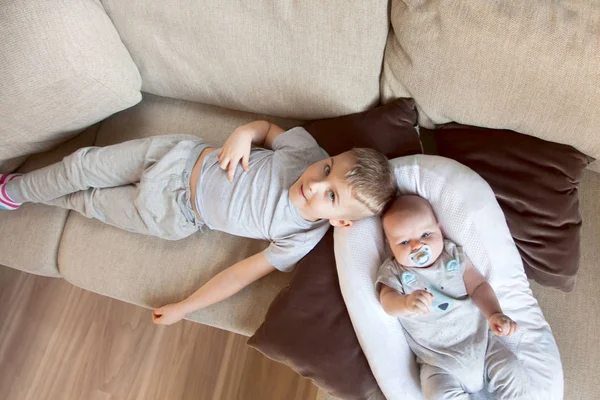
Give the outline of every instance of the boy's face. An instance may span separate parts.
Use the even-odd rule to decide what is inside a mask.
[[[412,208],[390,210],[383,218],[383,225],[388,243],[397,262],[406,267],[427,267],[434,263],[440,255],[443,249],[443,237],[437,221],[433,212],[429,209],[421,207],[410,207]]]
[[[298,210],[301,216],[306,220],[315,221],[319,219],[328,219],[333,226],[350,226],[353,220],[361,219],[373,215],[366,207],[352,196],[351,189],[345,178],[347,172],[354,167],[354,158],[346,152],[313,164],[307,168],[289,190],[289,196],[292,203]]]

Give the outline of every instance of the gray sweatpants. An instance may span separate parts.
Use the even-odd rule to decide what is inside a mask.
[[[191,171],[201,152],[208,147],[201,139],[190,135],[163,135],[102,147],[85,147],[66,157],[60,162],[26,174],[9,182],[6,188],[9,195],[15,202],[22,203],[27,202],[42,203],[76,211],[89,218],[93,218],[125,230],[172,240],[182,239],[198,231],[203,224],[197,220],[191,208],[189,182]]]
[[[511,351],[490,331],[486,351],[484,368],[488,385],[487,390],[495,395],[497,400],[529,400],[528,394],[529,390],[529,378],[516,355]],[[424,395],[427,400],[467,400],[471,397],[465,390],[459,379],[449,371],[427,364],[422,364],[420,375],[421,384]]]

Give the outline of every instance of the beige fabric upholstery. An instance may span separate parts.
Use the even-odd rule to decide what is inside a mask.
[[[59,244],[67,217],[68,211],[48,206],[36,204],[26,204],[14,211],[0,211],[0,260],[0,264],[35,274],[56,277],[60,276],[57,265],[57,256]],[[32,156],[19,168],[17,172],[24,172],[31,171],[61,160],[65,156],[82,147],[92,145],[96,137],[97,125],[94,125],[75,137],[66,142],[59,147],[50,151]]]
[[[135,61],[143,78],[143,91],[163,96],[184,99],[236,109],[282,116],[308,119],[340,115],[363,110],[379,102],[379,80],[384,49],[389,26],[387,1],[340,0],[270,1],[173,0],[163,1],[139,0],[101,0]]]
[[[38,0],[4,1],[0,4],[0,116],[0,161],[49,149],[90,125],[101,120],[114,113],[137,103],[141,98],[139,90],[141,85],[139,73],[110,20],[98,0],[87,0],[72,2]]]
[[[586,168],[592,171],[594,171],[600,174],[600,160],[597,160],[593,162]]]
[[[87,219],[76,213],[70,213],[59,250],[59,267],[66,280],[83,288],[145,307],[154,307],[181,300],[192,293],[214,275],[234,263],[265,248],[268,243],[234,237],[218,232],[206,231],[180,241],[172,242],[122,231],[96,221]],[[217,145],[221,144],[237,126],[258,118],[254,115],[198,104],[145,95],[145,99],[137,106],[114,116],[103,122],[99,130],[97,145],[105,145],[132,139],[167,133],[182,133],[198,135]],[[272,299],[289,280],[289,274],[274,272],[264,279],[223,302],[191,315],[191,319],[209,325],[248,335],[252,334],[259,326]],[[287,128],[295,125],[295,121],[271,120]]]
[[[498,1],[392,0],[391,18],[395,35],[390,35],[386,52],[381,87],[384,102],[408,94],[415,99],[420,111],[420,123],[426,126],[454,121],[470,125],[509,129],[561,143],[569,144],[592,156],[600,157],[600,111],[600,2],[564,0],[552,2],[544,0],[520,1]]]
[[[15,170],[25,162],[27,158],[27,156],[21,156],[13,158],[0,161],[0,173],[7,173],[11,172]]]
[[[600,174],[585,170],[580,192],[580,205],[583,222],[581,237],[582,254],[581,265],[574,292],[568,294],[532,283],[532,289],[552,329],[560,351],[565,375],[565,400],[591,400],[600,398],[600,386],[597,381],[600,374],[600,347],[598,343],[598,332],[600,332],[600,319],[598,315],[600,304],[600,216]]]

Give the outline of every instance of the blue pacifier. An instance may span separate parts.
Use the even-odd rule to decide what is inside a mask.
[[[431,247],[427,245],[423,245],[421,248],[414,252],[410,253],[409,259],[415,266],[419,267],[423,267],[433,260],[433,256],[432,252]]]

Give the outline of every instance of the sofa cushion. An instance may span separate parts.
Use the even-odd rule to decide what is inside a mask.
[[[141,99],[140,90],[141,81],[137,69],[110,20],[98,0],[87,0],[75,2],[52,2],[41,0],[27,0],[17,2],[5,1],[0,4],[0,72],[0,121],[0,161],[50,149],[85,128],[116,112],[136,104]],[[16,166],[6,164],[5,168]]]
[[[167,241],[152,237],[127,232],[84,217],[77,213],[70,213],[60,245],[58,261],[60,271],[66,280],[85,289],[145,307],[152,308],[181,300],[191,294],[220,271],[241,260],[264,249],[268,243],[233,236],[208,230],[179,241]],[[122,112],[104,121],[100,127],[96,144],[102,146],[137,138],[169,133],[195,134],[216,145],[220,145],[236,127],[255,119],[265,117],[189,102],[147,95],[138,106]],[[261,323],[268,306],[277,293],[289,281],[289,274],[274,272],[231,298],[188,316],[191,320],[246,335],[252,334]],[[269,118],[269,120],[288,128],[298,124],[294,121]]]
[[[302,375],[311,378],[321,387],[332,393],[345,399],[375,399],[380,393],[356,336],[340,291],[333,249],[333,241],[330,232],[315,249],[300,261],[294,271],[289,285],[279,294],[270,307],[264,322],[248,343],[271,358],[284,363]],[[421,148],[415,125],[417,116],[412,99],[399,99],[394,102],[363,113],[326,120],[310,122],[304,126],[329,154],[335,154],[359,146],[368,146],[381,151],[389,157],[420,153]]]
[[[579,211],[579,196],[578,187],[584,170],[591,159],[570,146],[550,142],[537,138],[505,130],[496,130],[452,124],[447,124],[429,134],[435,135],[437,154],[456,160],[472,169],[485,179],[494,192],[506,218],[511,233],[522,258],[527,276],[541,284],[567,291],[573,291],[580,258],[580,239],[581,217]],[[426,129],[422,129],[422,134],[427,134]]]
[[[0,173],[8,173],[14,171],[20,166],[27,160],[28,156],[24,155],[8,159],[0,160]]]
[[[34,274],[55,277],[60,276],[57,264],[57,255],[60,241],[69,211],[40,204],[24,204],[16,211],[0,211],[0,264]],[[95,139],[98,125],[96,124],[75,137],[69,140],[52,150],[29,157],[26,162],[19,167],[18,172],[22,173],[38,169],[58,161],[79,148],[92,145]]]
[[[131,0],[101,0],[141,72],[143,81],[142,91],[163,96],[184,99],[235,109],[295,118],[311,119],[335,116],[364,110],[379,102],[379,77],[389,24],[387,1],[367,2],[360,0],[325,2],[320,0],[267,2],[171,0],[167,1]]]
[[[386,101],[402,96],[414,97],[418,106],[421,125],[428,127],[453,121],[468,125],[511,130],[572,146],[596,158],[600,158],[600,136],[596,133],[600,122],[600,67],[600,9],[596,1],[500,1],[391,0],[391,20],[394,31],[387,44],[382,77],[382,99]]]
[[[595,172],[599,174],[600,174],[600,160],[596,159],[596,160],[592,162],[588,165],[587,169]]]
[[[585,170],[580,186],[580,205],[583,224],[581,231],[581,264],[576,289],[571,293],[563,293],[532,282],[532,289],[551,327],[559,348],[563,365],[565,380],[565,399],[600,399],[600,386],[597,379],[600,374],[600,347],[596,333],[600,331],[600,318],[595,318],[595,311],[600,305],[600,246],[598,246],[600,233],[600,174]]]

